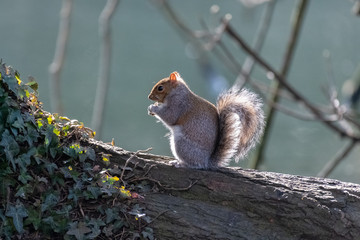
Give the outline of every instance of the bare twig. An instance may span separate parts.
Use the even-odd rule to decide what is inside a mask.
[[[97,131],[97,137],[101,139],[102,130],[102,126],[105,105],[106,101],[109,82],[110,77],[111,55],[111,33],[110,22],[113,15],[118,5],[119,0],[108,0],[104,8],[99,17],[99,34],[102,40],[101,44],[100,59],[99,72],[97,88],[92,118],[92,123],[91,125],[93,130]]]
[[[358,0],[356,0],[351,10],[353,11],[351,12],[357,16],[360,16],[360,1]]]
[[[55,51],[54,58],[52,62],[49,67],[49,74],[50,80],[49,84],[50,88],[50,95],[51,111],[56,112],[62,114],[63,112],[63,107],[61,101],[61,96],[60,75],[63,65],[65,57],[67,43],[70,31],[71,15],[73,3],[73,0],[63,0],[62,5],[60,12],[60,18],[59,29],[57,38]]]
[[[85,216],[84,212],[82,208],[82,204],[80,201],[79,203],[79,209],[82,216],[82,217],[86,217]]]
[[[357,141],[356,140],[352,140],[346,147],[338,152],[333,160],[329,161],[324,167],[317,175],[319,177],[327,177],[335,168],[351,151],[356,145]]]
[[[259,26],[255,37],[253,50],[258,53],[261,51],[264,42],[269,28],[275,7],[276,0],[275,0],[268,2],[265,9]],[[256,63],[251,55],[246,58],[246,59],[243,65],[242,70],[238,76],[237,77],[235,84],[242,86],[246,84]]]
[[[139,153],[144,153],[148,152],[153,149],[151,148],[149,148],[145,150],[139,150],[130,156],[126,161],[124,165],[121,173],[120,180],[122,181],[123,185],[124,186],[125,186],[125,182],[124,182],[123,178],[126,168],[128,164],[133,158],[137,157]]]
[[[266,70],[272,73],[277,80],[279,81],[283,88],[287,90],[294,98],[298,102],[303,104],[307,108],[321,121],[325,123],[328,127],[337,132],[342,136],[346,136],[352,139],[359,140],[359,136],[354,135],[352,132],[348,132],[341,128],[326,120],[319,109],[311,103],[289,84],[286,81],[276,70],[267,63],[264,59],[254,52],[236,32],[229,23],[226,28],[226,32],[248,53],[253,56],[257,63],[263,67]]]
[[[309,114],[301,113],[297,111],[278,103],[270,102],[270,99],[268,102],[268,105],[270,105],[277,110],[289,116],[305,121],[318,121],[319,119],[315,116],[313,114]],[[324,116],[324,121],[328,121],[333,122],[339,121],[341,117],[335,114],[327,116]]]
[[[161,5],[164,9],[167,14],[167,15],[178,28],[176,29],[180,29],[182,34],[179,35],[185,37],[188,39],[190,37],[196,38],[196,35],[194,31],[193,31],[184,24],[180,19],[176,13],[169,4],[167,0],[160,0]]]
[[[338,93],[335,86],[335,81],[332,64],[330,52],[327,50],[323,53],[326,62],[326,66],[328,82],[327,88],[325,92],[325,93],[328,98],[333,112],[339,116],[340,118],[344,118],[343,117],[347,110],[348,110],[346,106],[340,104],[340,100],[338,98]]]
[[[298,39],[298,37],[302,24],[308,0],[300,0],[298,5],[296,8],[294,13],[296,17],[293,25],[291,31],[282,65],[280,73],[281,77],[286,81],[287,76],[294,53],[296,44]],[[264,130],[264,134],[263,134],[261,142],[251,163],[251,167],[257,169],[264,160],[263,155],[265,148],[268,143],[268,139],[273,118],[275,115],[275,109],[270,106],[270,107],[266,115],[267,117],[267,124]],[[271,100],[272,102],[277,103],[279,98],[277,94],[281,87],[279,80],[274,82],[275,93],[272,95]]]
[[[171,211],[168,209],[166,210],[165,210],[160,213],[150,221],[149,222],[144,224],[142,227],[142,228],[147,226],[154,222],[156,219],[165,214],[165,213]]]

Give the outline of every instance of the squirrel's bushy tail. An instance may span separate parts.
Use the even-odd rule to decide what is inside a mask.
[[[257,95],[245,89],[240,90],[234,87],[220,95],[217,101],[217,107],[219,114],[219,132],[217,148],[215,150],[213,154],[211,163],[214,167],[219,166],[225,166],[234,158],[237,162],[240,158],[244,158],[251,148],[253,148],[258,141],[261,135],[265,124],[261,101],[257,96]]]

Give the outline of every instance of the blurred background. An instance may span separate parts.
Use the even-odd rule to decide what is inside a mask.
[[[111,22],[112,34],[112,49],[110,82],[100,140],[108,143],[114,138],[116,145],[131,151],[153,147],[152,154],[171,155],[165,128],[152,117],[147,115],[147,106],[151,104],[147,97],[154,83],[175,70],[179,72],[195,93],[215,103],[216,95],[208,85],[206,71],[212,72],[221,79],[218,86],[231,86],[237,76],[227,69],[221,59],[210,53],[206,54],[206,66],[210,66],[210,70],[204,70],[204,63],[199,61],[197,50],[182,36],[166,14],[160,1],[138,1],[122,0],[119,4]],[[360,17],[352,13],[354,1],[325,0],[327,1],[311,1],[308,7],[295,54],[288,77],[289,82],[313,103],[327,105],[328,101],[322,89],[328,84],[329,58],[335,87],[341,93],[345,82],[352,77],[360,61]],[[46,109],[50,112],[49,75],[49,66],[54,57],[57,36],[58,32],[61,1],[35,0],[0,0],[0,31],[1,35],[0,58],[20,72],[23,82],[29,76],[34,77],[39,84],[39,97]],[[64,115],[72,119],[77,119],[90,127],[99,70],[100,43],[98,18],[107,1],[91,0],[75,0],[71,17],[71,25],[64,65],[61,74],[61,100],[63,104]],[[321,123],[314,121],[304,121],[279,113],[275,117],[268,144],[264,153],[265,160],[260,169],[270,171],[311,176],[315,176],[323,167],[349,140],[342,139]],[[173,9],[188,27],[195,30],[204,28],[203,21],[212,28],[220,23],[219,19],[227,13],[232,15],[231,23],[245,40],[251,45],[263,12],[265,4],[250,7],[237,0],[216,1],[208,0],[188,0],[176,1],[168,1]],[[291,26],[292,12],[296,1],[277,0],[271,23],[261,54],[274,68],[279,69]],[[329,176],[344,181],[360,183],[360,147],[355,147],[352,151]],[[247,55],[227,38],[223,41],[228,44],[231,51],[242,64]],[[271,81],[260,67],[255,67],[253,77],[267,84]],[[214,4],[218,4],[219,10],[216,14],[209,12]],[[250,161],[245,159],[239,164],[243,167],[247,167]],[[345,99],[345,93],[338,98]]]

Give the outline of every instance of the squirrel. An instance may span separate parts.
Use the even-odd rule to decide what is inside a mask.
[[[157,117],[170,131],[170,144],[172,153],[176,159],[176,167],[183,167],[205,169],[227,166],[233,157],[237,163],[240,158],[244,158],[250,150],[258,142],[263,130],[265,123],[261,100],[253,93],[245,89],[240,90],[235,86],[218,96],[217,102],[216,106],[192,92],[178,72],[172,72],[170,76],[161,80],[154,85],[148,98],[156,102],[148,107],[148,114]]]

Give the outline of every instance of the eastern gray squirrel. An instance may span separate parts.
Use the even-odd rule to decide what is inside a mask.
[[[240,90],[235,87],[219,95],[216,106],[192,92],[178,72],[172,72],[168,78],[165,78],[156,83],[148,97],[148,98],[156,102],[148,107],[148,113],[160,119],[171,132],[170,139],[170,143],[172,152],[177,161],[177,166],[193,168],[216,168],[220,166],[226,166],[233,157],[237,162],[240,158],[244,158],[250,149],[255,146],[262,133],[264,125],[264,117],[261,100],[253,93],[244,89]]]

